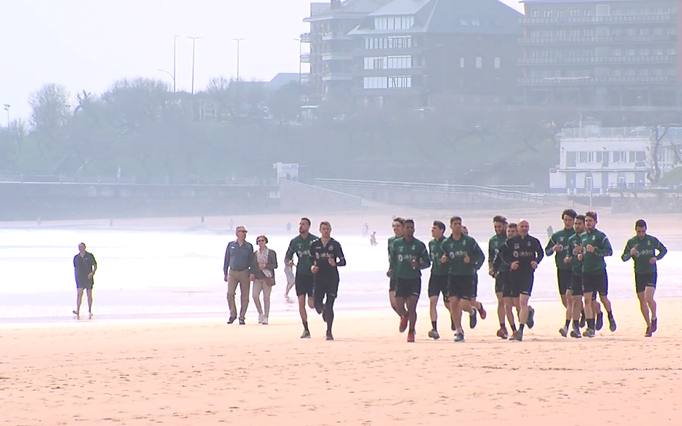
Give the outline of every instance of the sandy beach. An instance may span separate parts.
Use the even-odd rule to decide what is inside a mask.
[[[453,344],[444,315],[439,322],[443,338],[436,342],[427,339],[428,313],[421,309],[417,343],[409,345],[397,330],[397,321],[389,310],[373,314],[344,311],[340,302],[336,323],[336,342],[327,342],[322,339],[323,325],[319,318],[311,319],[312,340],[299,340],[300,327],[295,317],[273,318],[270,325],[226,326],[220,319],[171,322],[124,322],[86,321],[48,325],[3,326],[0,331],[3,356],[0,362],[1,425],[118,424],[122,425],[177,424],[200,425],[223,424],[373,425],[406,424],[433,425],[450,423],[567,425],[590,424],[628,425],[643,424],[679,424],[682,417],[681,360],[682,344],[676,332],[682,318],[682,299],[660,300],[660,331],[652,338],[643,338],[643,324],[634,301],[619,301],[613,306],[620,326],[616,334],[602,331],[596,339],[563,339],[556,332],[563,316],[558,303],[537,303],[537,324],[520,344],[495,339],[496,319],[493,314],[473,331],[467,330],[467,343]]]

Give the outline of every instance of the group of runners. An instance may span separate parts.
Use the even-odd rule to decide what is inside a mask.
[[[610,331],[615,332],[617,327],[611,303],[608,297],[608,275],[604,258],[612,255],[613,251],[607,236],[597,228],[598,217],[596,211],[580,215],[570,208],[562,212],[563,229],[551,235],[544,249],[539,240],[529,234],[529,222],[523,219],[516,223],[509,223],[504,216],[493,217],[494,235],[488,240],[488,274],[494,278],[499,328],[496,334],[499,338],[522,341],[525,328],[534,328],[534,309],[529,304],[533,288],[535,271],[545,256],[555,256],[559,294],[565,309],[565,324],[558,330],[562,337],[593,337],[604,325],[605,310]],[[393,223],[394,236],[388,239],[389,270],[387,274],[390,279],[389,296],[391,306],[400,319],[399,332],[407,332],[407,342],[415,342],[417,316],[416,307],[421,291],[421,271],[431,267],[428,289],[432,329],[427,333],[430,338],[439,340],[437,307],[441,296],[450,317],[455,342],[465,341],[461,315],[468,312],[470,329],[477,325],[477,315],[485,319],[487,314],[481,303],[477,301],[478,271],[485,263],[485,256],[476,240],[469,236],[460,216],[450,218],[450,235],[446,237],[446,225],[440,221],[433,221],[432,238],[428,246],[414,237],[415,222],[410,219],[394,218]],[[636,236],[628,241],[621,257],[623,261],[634,260],[636,291],[646,326],[645,336],[650,338],[657,329],[656,303],[654,297],[657,281],[656,262],[665,256],[667,249],[658,239],[647,234],[647,223],[641,219],[635,223]]]

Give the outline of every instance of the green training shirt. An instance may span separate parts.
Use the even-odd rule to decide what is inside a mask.
[[[462,235],[459,240],[455,240],[451,236],[445,240],[442,244],[443,249],[448,257],[448,271],[449,275],[463,276],[473,276],[477,268],[481,266],[485,260],[485,256],[478,244],[472,237]],[[470,259],[470,263],[465,263],[464,258],[468,255]]]
[[[580,238],[580,242],[583,250],[583,265],[582,269],[583,273],[595,273],[606,269],[606,265],[604,257],[613,255],[613,250],[606,234],[596,229],[583,233]],[[587,252],[587,245],[592,245],[596,250],[592,253]]]
[[[303,239],[300,235],[291,240],[285,256],[285,262],[293,260],[293,256],[295,253],[297,257],[296,274],[307,275],[312,275],[311,268],[313,264],[313,260],[310,248],[312,243],[319,238],[311,234],[309,234],[307,238]]]
[[[571,236],[575,234],[575,230],[571,228],[569,229],[564,229],[553,234],[550,238],[545,248],[545,253],[548,257],[555,253],[555,264],[558,269],[567,270],[571,269],[571,264],[564,263],[564,258],[570,255],[568,248],[568,241]],[[562,246],[561,251],[554,252],[553,247],[558,244]]]
[[[658,260],[662,259],[667,254],[667,248],[656,238],[646,234],[643,239],[636,236],[630,239],[626,244],[625,248],[621,257],[624,262],[634,258],[634,265],[635,273],[654,273],[657,269],[656,264],[649,263],[651,258],[654,257]],[[632,248],[636,249],[639,254],[633,258],[631,255],[630,252]]]
[[[414,239],[407,241],[403,238],[398,238],[393,242],[392,263],[395,267],[394,272],[394,277],[401,279],[415,279],[421,277],[421,269],[429,268],[430,262],[429,255],[425,244],[418,239]],[[419,267],[415,268],[412,265],[412,260],[417,260]]]
[[[499,252],[500,247],[505,244],[507,239],[505,234],[501,235],[497,235],[497,234],[489,239],[488,246],[488,265],[490,270],[495,270],[494,263],[495,259]]]
[[[439,240],[433,238],[429,243],[429,251],[431,262],[431,275],[440,276],[444,276],[448,275],[448,268],[446,264],[442,264],[440,260],[444,253],[442,246],[443,241],[446,241],[444,237]]]

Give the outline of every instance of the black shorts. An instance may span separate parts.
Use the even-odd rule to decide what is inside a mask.
[[[583,287],[582,274],[577,273],[573,273],[572,275],[571,282],[571,286],[570,288],[572,295],[576,296],[580,295],[581,297],[583,294]]]
[[[469,300],[473,298],[474,288],[474,277],[470,275],[448,275],[448,295],[451,297],[456,297],[460,299],[465,299]]]
[[[448,294],[448,275],[431,275],[429,280],[428,289],[428,296],[431,297],[438,296],[442,293],[444,300],[447,300]]]
[[[509,273],[509,278],[514,289],[517,295],[521,295],[522,294],[530,296],[532,292],[534,281],[534,273],[531,271],[514,271]]]
[[[503,271],[498,274],[497,279],[501,280],[502,284],[502,289],[503,297],[510,298],[514,298],[519,296],[519,294],[514,287],[509,278],[509,271]]]
[[[583,289],[585,293],[598,293],[604,296],[608,296],[608,276],[605,269],[597,272],[583,273]]]
[[[325,296],[328,298],[332,297],[336,298],[338,293],[339,280],[335,278],[331,278],[317,277],[315,281],[314,290],[314,297],[316,301],[322,301]]]
[[[297,296],[307,295],[310,297],[312,297],[314,293],[315,281],[313,275],[296,274],[295,279],[295,288]]]
[[[636,293],[641,293],[645,291],[646,287],[651,287],[656,288],[657,280],[657,272],[653,272],[649,273],[635,273]]]
[[[394,292],[396,291],[397,281],[397,279],[393,277],[390,277],[389,286],[389,292],[393,291]]]
[[[412,296],[419,297],[421,292],[421,278],[406,279],[400,278],[396,278],[396,297],[405,298]]]
[[[495,283],[494,290],[496,294],[503,293],[504,291],[504,284],[505,286],[503,274],[500,272],[498,272],[495,277]]]
[[[557,278],[559,294],[562,296],[565,295],[568,290],[572,288],[572,271],[563,269],[557,269]]]

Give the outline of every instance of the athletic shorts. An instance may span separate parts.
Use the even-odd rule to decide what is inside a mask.
[[[452,297],[456,297],[460,299],[465,299],[470,300],[474,291],[474,277],[470,275],[448,275],[448,295]]]
[[[498,272],[495,277],[495,285],[494,290],[496,294],[505,292],[504,291],[504,284],[505,286],[503,274],[500,272]]]
[[[571,286],[570,288],[572,295],[576,296],[580,295],[581,297],[583,294],[583,289],[582,274],[579,274],[573,273],[571,279]]]
[[[314,293],[314,285],[315,281],[313,275],[296,274],[295,281],[295,288],[297,296],[307,295],[310,297],[312,297]]]
[[[400,278],[396,278],[396,297],[405,298],[412,296],[419,297],[421,292],[421,278],[406,279]]]
[[[559,294],[562,296],[565,295],[568,290],[572,288],[572,275],[573,275],[571,270],[561,269],[557,269],[557,278]]]
[[[585,293],[598,293],[604,296],[608,296],[608,276],[605,269],[597,272],[583,273],[583,288]]]
[[[389,284],[389,292],[391,291],[395,292],[396,290],[397,283],[397,279],[393,277],[390,277]]]
[[[473,277],[472,288],[471,297],[472,299],[476,299],[477,298],[478,280],[478,274],[476,273],[474,273]]]
[[[444,300],[447,300],[448,294],[448,275],[433,275],[433,273],[430,277],[428,287],[428,296],[431,297],[438,296],[442,293]]]
[[[653,272],[649,273],[635,273],[636,293],[641,293],[645,291],[646,287],[652,287],[656,288],[657,280],[657,272]]]
[[[516,293],[520,295],[522,294],[530,296],[532,292],[534,281],[534,273],[531,271],[515,271],[509,273],[509,278]]]
[[[339,282],[336,278],[322,278],[318,277],[315,281],[314,290],[314,296],[315,300],[321,301],[326,296],[327,298],[332,297],[336,297],[338,292]]]

